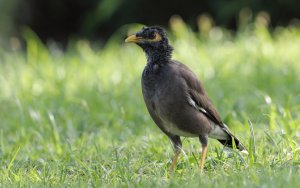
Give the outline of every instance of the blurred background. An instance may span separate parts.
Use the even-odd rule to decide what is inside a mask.
[[[299,25],[300,11],[300,1],[294,0],[233,0],[229,1],[225,0],[188,0],[184,1],[176,0],[171,1],[151,0],[130,0],[128,1],[122,0],[44,0],[0,0],[0,40],[4,45],[11,36],[22,37],[24,26],[31,28],[44,43],[48,41],[57,41],[65,46],[70,39],[85,38],[91,40],[95,40],[103,44],[111,36],[123,26],[129,23],[142,23],[146,25],[157,25],[168,26],[169,21],[171,16],[178,15],[196,32],[199,28],[199,16],[204,14],[209,16],[213,20],[213,24],[227,28],[231,30],[236,31],[243,22],[252,21],[258,13],[264,12],[270,24],[271,28],[278,26]]]
[[[168,0],[0,0],[0,182],[2,187],[12,187],[15,181],[19,187],[77,187],[72,185],[76,184],[80,187],[119,187],[120,182],[123,187],[144,187],[162,187],[167,186],[165,173],[173,153],[171,144],[168,139],[155,125],[148,113],[143,100],[140,81],[142,71],[146,62],[145,55],[137,45],[123,43],[125,38],[129,33],[137,32],[143,25],[162,25],[167,29],[170,42],[174,49],[173,58],[182,62],[192,69],[205,86],[206,90],[224,121],[249,150],[250,155],[245,161],[235,158],[227,158],[223,151],[223,147],[216,141],[210,140],[209,154],[206,167],[211,170],[208,186],[214,185],[224,187],[240,186],[251,187],[299,187],[300,141],[300,73],[300,0]],[[185,184],[196,181],[191,187],[201,187],[199,183],[206,182],[205,177],[198,182],[198,152],[200,148],[198,139],[183,139],[185,153],[180,160],[178,167],[178,180]],[[254,133],[250,133],[248,120],[252,121]],[[298,171],[288,171],[288,166]],[[225,173],[218,175],[219,169]]]

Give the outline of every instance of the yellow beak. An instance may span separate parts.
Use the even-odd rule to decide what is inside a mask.
[[[127,43],[133,42],[134,43],[140,42],[142,39],[141,37],[136,37],[135,33],[134,35],[132,35],[126,38],[125,41]]]

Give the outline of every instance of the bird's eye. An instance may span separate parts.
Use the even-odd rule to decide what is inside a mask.
[[[161,35],[155,32],[156,33],[151,33],[151,35],[148,35],[149,39],[148,37],[148,41],[154,42],[158,42],[158,41],[162,40],[162,39]]]
[[[151,33],[150,35],[150,39],[154,39],[156,37],[156,33]]]

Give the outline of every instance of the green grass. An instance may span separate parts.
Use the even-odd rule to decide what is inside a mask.
[[[201,149],[198,139],[186,138],[183,142],[183,151],[174,174],[169,174],[168,170],[173,154],[171,143],[159,130],[150,118],[146,110],[141,93],[140,78],[145,62],[144,53],[137,46],[124,44],[122,40],[112,39],[104,48],[96,50],[86,41],[79,41],[70,46],[66,52],[61,52],[58,48],[52,47],[47,48],[41,44],[34,34],[29,31],[24,33],[27,43],[27,52],[0,50],[0,187],[166,187],[300,187],[300,141],[300,74],[300,29],[292,27],[286,28],[278,28],[272,33],[262,26],[255,26],[239,31],[234,37],[226,30],[216,28],[208,35],[192,32],[179,22],[174,24],[171,34],[171,42],[175,48],[174,58],[183,62],[191,68],[203,82],[207,91],[224,120],[230,128],[243,142],[250,151],[249,157],[237,152],[224,149],[217,141],[210,140],[204,175],[199,173],[198,160]],[[253,135],[252,137],[248,120],[252,121]]]

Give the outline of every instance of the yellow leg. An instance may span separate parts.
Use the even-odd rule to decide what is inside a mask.
[[[179,158],[180,150],[177,150],[175,153],[174,157],[173,158],[171,166],[169,168],[169,172],[173,172],[174,170],[175,165],[176,167],[178,156]]]
[[[202,146],[202,151],[200,161],[200,172],[203,173],[203,172],[205,161],[207,150],[207,144],[206,146]]]

